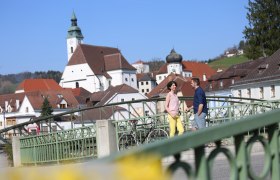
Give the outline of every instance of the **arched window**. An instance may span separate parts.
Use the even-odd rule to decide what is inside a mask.
[[[79,84],[80,83],[76,82],[76,88],[79,88]]]
[[[71,47],[71,53],[73,53],[73,47]]]

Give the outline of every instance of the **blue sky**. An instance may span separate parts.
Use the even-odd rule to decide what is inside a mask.
[[[0,33],[1,37],[0,50],[0,74],[7,74],[23,72],[27,71],[31,72],[52,70],[63,71],[67,61],[66,41],[67,31],[71,24],[70,19],[74,9],[80,27],[84,36],[84,43],[94,45],[114,47],[118,47],[129,62],[132,63],[140,59],[146,61],[161,58],[163,61],[173,47],[179,53],[183,56],[184,60],[207,60],[215,57],[223,53],[225,49],[234,45],[238,45],[239,41],[243,39],[242,31],[247,24],[246,13],[247,0],[206,0],[202,1],[192,0],[92,0],[48,0],[42,1],[30,0],[22,1],[10,0],[1,2],[0,11]]]

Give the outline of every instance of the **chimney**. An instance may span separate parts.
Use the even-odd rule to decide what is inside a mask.
[[[5,110],[7,113],[8,107],[8,101],[5,101]]]
[[[203,81],[207,81],[206,74],[204,72],[203,77]]]
[[[19,101],[17,98],[16,103],[16,110],[20,109],[19,108],[19,104],[20,106]]]

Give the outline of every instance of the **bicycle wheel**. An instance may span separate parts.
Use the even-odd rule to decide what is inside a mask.
[[[167,139],[168,137],[168,135],[166,131],[162,129],[156,129],[152,130],[149,134],[147,138],[147,142],[149,143],[164,139]]]
[[[124,134],[119,138],[119,142],[118,145],[119,151],[120,151],[132,148],[137,145],[136,140],[134,136],[130,134]]]

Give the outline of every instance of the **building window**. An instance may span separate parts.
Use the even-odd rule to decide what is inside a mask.
[[[141,85],[144,85],[144,82],[141,82]]]
[[[144,89],[142,89],[142,93],[144,93]]]
[[[66,104],[61,104],[59,105],[60,109],[66,109]]]
[[[264,91],[263,87],[260,87],[259,89],[260,95],[260,99],[263,99],[264,97]]]
[[[79,88],[79,84],[80,83],[76,82],[76,88]]]
[[[7,119],[6,122],[7,125],[16,125],[16,119]]]
[[[249,89],[247,89],[247,95],[250,99],[251,97],[251,90]]]
[[[212,89],[212,84],[211,85],[210,83],[209,88]]]
[[[272,98],[275,97],[275,85],[271,85],[271,96]]]
[[[146,81],[146,85],[148,85],[148,81]]]
[[[71,53],[73,53],[73,47],[71,47]]]
[[[134,82],[134,80],[135,79],[131,78],[131,81]]]
[[[124,99],[122,97],[121,102],[124,102]]]
[[[241,95],[241,90],[238,90],[238,97],[241,98],[242,94]]]
[[[136,98],[132,98],[132,101],[136,100],[134,99]]]
[[[27,107],[26,106],[25,112],[28,113],[29,112],[29,108]]]
[[[231,84],[234,84],[235,82],[233,78],[231,81]]]
[[[2,126],[2,120],[0,123],[0,126]]]
[[[110,87],[111,85],[111,81],[109,79],[108,83]]]
[[[149,89],[146,89],[146,92],[149,92]]]
[[[128,80],[126,77],[125,79],[126,83]]]

